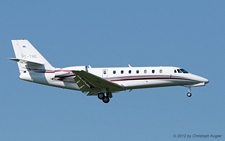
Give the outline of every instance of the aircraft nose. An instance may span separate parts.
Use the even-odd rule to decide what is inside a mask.
[[[203,77],[202,76],[202,80],[200,80],[206,84],[209,83],[209,80]]]
[[[205,81],[205,84],[209,83],[209,80],[207,78]]]
[[[195,75],[195,80],[197,81],[205,84],[209,83],[209,80],[203,77]]]
[[[205,78],[205,80],[203,81],[205,84],[209,83],[209,80]]]

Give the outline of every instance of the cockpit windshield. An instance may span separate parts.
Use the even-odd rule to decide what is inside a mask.
[[[182,69],[177,69],[173,71],[175,72],[173,73],[178,73],[176,72],[181,73],[188,73],[186,70]]]
[[[188,73],[189,72],[183,69],[179,69],[184,73]]]
[[[179,73],[181,73],[183,72],[179,69],[177,69],[178,74]]]

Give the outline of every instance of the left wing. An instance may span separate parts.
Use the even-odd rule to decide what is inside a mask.
[[[113,92],[125,90],[125,88],[115,83],[109,81],[93,74],[89,73],[85,71],[71,71],[75,74],[75,78],[74,79],[76,83],[77,83],[80,88],[82,92],[93,92],[91,91],[100,92],[101,90],[101,88],[106,88],[108,92]]]

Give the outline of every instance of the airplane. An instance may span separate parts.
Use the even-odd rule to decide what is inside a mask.
[[[12,40],[12,44],[16,58],[9,58],[9,59],[17,62],[20,74],[19,77],[21,80],[62,88],[80,91],[87,94],[87,96],[96,96],[105,103],[108,103],[113,96],[112,94],[117,92],[136,89],[147,88],[163,87],[174,86],[184,86],[188,88],[187,96],[190,97],[192,96],[191,89],[193,87],[200,86],[204,86],[210,81],[203,77],[190,73],[182,68],[169,66],[143,67],[134,67],[130,65],[127,67],[115,67],[93,68],[90,65],[86,66],[74,66],[62,68],[56,68],[51,65],[36,49],[29,41],[24,39],[22,40]]]

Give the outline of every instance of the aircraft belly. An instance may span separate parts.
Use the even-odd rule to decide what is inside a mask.
[[[64,84],[63,84],[65,89],[79,90],[80,90],[77,84],[76,83],[64,82]]]
[[[57,87],[68,89],[79,90],[79,88],[76,83],[75,83],[73,79],[66,79],[66,81],[62,81],[62,80],[55,79],[55,77],[53,73],[27,73],[26,75],[24,74],[20,76],[21,79],[34,82],[35,83],[43,84],[44,85],[48,85],[52,86]]]
[[[30,81],[32,82],[33,81],[30,75],[28,74],[30,73],[21,73],[19,77],[21,80]]]
[[[160,87],[173,86],[177,86],[191,84],[191,82],[187,81],[183,81],[177,80],[179,81],[174,81],[167,79],[169,80],[141,80],[131,81],[120,83],[120,85],[122,85],[127,88],[131,89],[144,88],[149,88]]]
[[[76,90],[80,90],[77,84],[73,81],[68,81],[56,80],[52,79],[54,80],[50,80],[49,84],[54,86],[63,88],[68,89]]]

